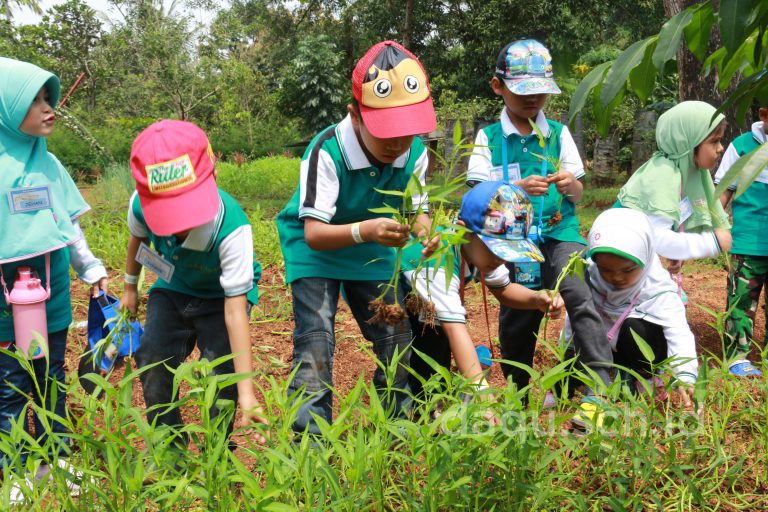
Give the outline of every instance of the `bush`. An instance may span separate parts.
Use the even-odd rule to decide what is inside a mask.
[[[290,158],[281,156],[261,158],[239,167],[231,163],[221,162],[217,164],[218,174],[217,180],[220,188],[225,190],[240,201],[244,202],[244,206],[250,207],[249,202],[256,200],[263,204],[267,199],[275,206],[284,204],[294,192],[298,183],[300,160],[296,158]]]

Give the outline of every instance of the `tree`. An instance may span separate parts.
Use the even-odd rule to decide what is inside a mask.
[[[2,13],[8,21],[11,21],[13,16],[13,10],[12,6],[29,8],[31,10],[36,14],[42,14],[42,10],[38,1],[39,0],[0,0],[0,13]]]

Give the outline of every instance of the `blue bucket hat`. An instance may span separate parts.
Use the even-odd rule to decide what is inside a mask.
[[[513,93],[519,95],[548,94],[561,94],[560,90],[553,78],[552,59],[549,50],[539,41],[531,39],[512,41],[502,49],[497,58],[496,69],[496,74],[499,79],[503,80],[507,88]]]
[[[528,236],[534,213],[529,197],[524,190],[515,185],[506,184],[500,180],[499,181],[481,182],[463,196],[459,217],[469,230],[478,235],[488,248],[498,257],[509,262],[544,262],[544,257],[540,250]]]

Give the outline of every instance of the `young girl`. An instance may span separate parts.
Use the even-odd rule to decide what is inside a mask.
[[[731,242],[728,219],[720,202],[714,195],[714,186],[710,175],[723,151],[721,141],[725,127],[724,115],[714,116],[716,109],[707,103],[696,101],[686,101],[675,106],[659,117],[655,133],[658,150],[648,162],[638,169],[620,191],[618,197],[620,206],[645,212],[653,231],[656,250],[659,255],[671,260],[668,270],[681,284],[679,273],[683,260],[710,257],[730,250]]]
[[[61,417],[66,417],[64,383],[64,357],[68,326],[72,320],[68,266],[72,266],[82,281],[92,285],[93,295],[107,288],[106,269],[89,250],[77,219],[89,209],[68,173],[57,159],[47,151],[45,138],[52,133],[55,119],[54,108],[59,100],[60,84],[56,76],[31,64],[0,57],[0,270],[7,290],[12,290],[19,266],[28,266],[38,273],[44,287],[50,287],[50,296],[46,304],[49,358],[33,359],[36,380],[43,396],[34,396],[36,402]],[[31,377],[15,358],[0,352],[0,435],[6,436],[16,421],[27,427],[26,414],[29,393],[35,393],[36,388]],[[15,351],[12,309],[6,302],[4,294],[0,293],[0,348]],[[67,452],[64,425],[55,421],[51,423],[53,452],[36,473],[39,480],[49,471],[47,464]],[[35,418],[35,436],[42,445],[49,435],[39,418]],[[0,456],[0,470],[14,464],[15,460],[7,453]],[[21,445],[17,455],[23,465],[30,453]],[[16,197],[25,197],[28,201],[15,201]],[[54,386],[59,386],[55,394],[50,391]],[[16,498],[21,498],[17,487]]]
[[[698,370],[694,337],[687,322],[685,308],[669,273],[664,270],[656,253],[653,229],[643,213],[628,208],[614,208],[604,212],[597,217],[589,233],[588,245],[589,265],[588,280],[595,304],[602,318],[614,355],[615,364],[631,369],[648,378],[658,387],[661,382],[651,374],[651,364],[641,352],[631,332],[632,330],[651,347],[654,353],[653,362],[656,367],[662,361],[671,359],[669,366],[676,379],[683,404],[687,407],[691,405],[693,389]]]

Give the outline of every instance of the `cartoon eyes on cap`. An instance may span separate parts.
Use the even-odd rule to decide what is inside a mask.
[[[375,94],[379,97],[384,98],[390,95],[392,91],[392,86],[389,80],[384,78],[377,81],[374,85],[373,90]]]
[[[419,90],[420,84],[418,79],[412,75],[407,75],[404,80],[404,87],[406,91],[412,94],[417,92]]]

